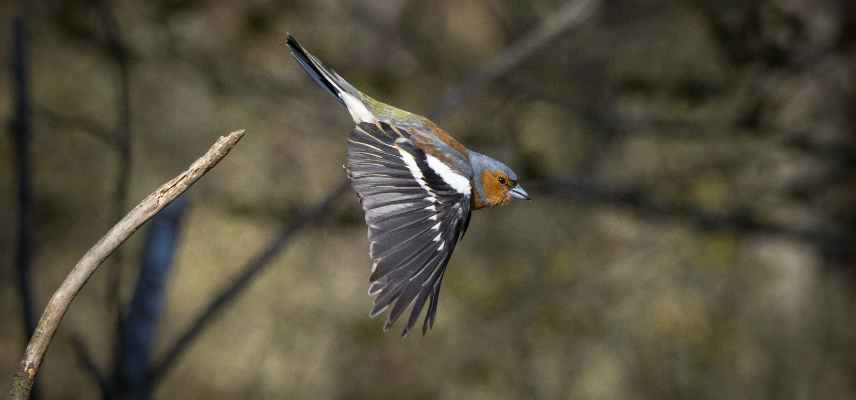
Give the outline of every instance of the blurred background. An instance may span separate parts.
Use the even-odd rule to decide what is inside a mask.
[[[700,0],[364,1],[307,0],[226,2],[206,0],[115,1],[43,0],[4,3],[0,89],[0,194],[0,386],[5,388],[23,350],[30,326],[69,269],[130,207],[202,154],[219,135],[244,127],[249,133],[234,151],[177,203],[145,226],[93,276],[67,313],[44,361],[38,395],[43,398],[388,398],[761,399],[856,398],[856,246],[856,84],[856,3],[848,0],[704,1]],[[361,89],[376,98],[433,118],[466,145],[509,163],[535,200],[476,213],[449,266],[435,328],[426,336],[382,332],[383,319],[369,319],[367,238],[356,195],[340,189],[349,117],[336,101],[309,81],[283,45],[287,32]]]

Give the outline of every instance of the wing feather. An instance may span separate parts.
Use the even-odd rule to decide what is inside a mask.
[[[433,326],[436,315],[440,286],[453,250],[466,228],[470,212],[470,195],[458,192],[428,165],[428,156],[410,139],[414,128],[397,127],[382,123],[361,123],[353,130],[348,140],[348,157],[346,168],[351,185],[360,197],[365,213],[372,261],[369,294],[374,297],[374,304],[369,315],[373,317],[390,310],[384,328],[389,329],[409,307],[410,311],[403,333],[408,334],[419,318],[421,312],[427,303],[422,329],[424,333]],[[465,173],[452,171],[468,178]]]

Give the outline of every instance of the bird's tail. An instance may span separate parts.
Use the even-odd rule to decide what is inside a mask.
[[[314,56],[302,47],[298,41],[290,34],[287,37],[287,43],[293,55],[310,78],[314,81],[321,87],[336,97],[348,110],[355,122],[373,121],[374,117],[373,113],[369,111],[364,102],[365,96],[340,76],[334,71],[326,67]]]

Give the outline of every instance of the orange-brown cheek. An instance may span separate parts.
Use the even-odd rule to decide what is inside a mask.
[[[487,170],[482,172],[482,182],[487,201],[487,206],[496,206],[508,203],[511,199],[508,189],[506,186],[499,183],[496,174],[491,171]]]

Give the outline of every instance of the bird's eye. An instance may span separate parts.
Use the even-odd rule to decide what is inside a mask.
[[[505,177],[501,176],[499,176],[498,179],[499,183],[503,185],[505,185],[507,182]]]

